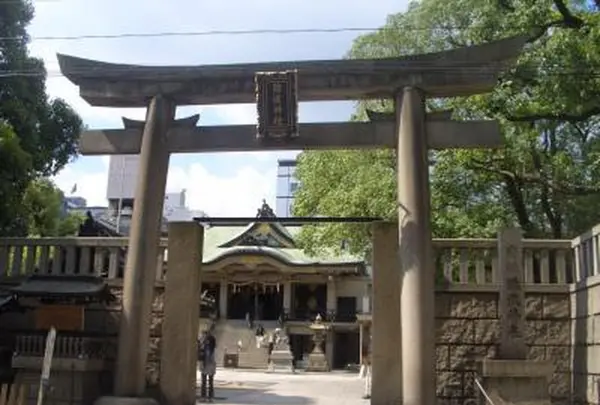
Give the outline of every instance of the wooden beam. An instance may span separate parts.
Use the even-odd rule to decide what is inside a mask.
[[[362,149],[395,148],[397,135],[394,122],[380,121],[378,122],[353,122],[300,124],[299,137],[281,141],[262,140],[256,139],[256,125],[207,126],[192,128],[179,127],[170,130],[169,148],[171,153],[229,152],[280,150],[332,149]],[[435,149],[462,148],[499,148],[502,144],[502,139],[498,123],[494,121],[427,121],[427,128],[430,148]],[[90,130],[83,133],[80,139],[80,152],[84,155],[139,154],[141,142],[141,129],[116,129],[114,130]]]
[[[92,105],[118,107],[145,107],[148,99],[159,93],[180,105],[194,105],[244,103],[254,103],[256,99],[254,77],[257,72],[298,70],[298,101],[353,100],[391,98],[399,88],[416,85],[430,97],[447,97],[464,96],[489,92],[496,85],[498,75],[518,56],[527,39],[524,35],[479,45],[459,48],[440,52],[383,59],[351,60],[299,61],[222,65],[190,66],[147,66],[107,63],[58,54],[58,59],[61,71],[68,79],[80,88],[80,96]]]

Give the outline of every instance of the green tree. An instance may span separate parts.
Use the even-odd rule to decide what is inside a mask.
[[[0,118],[10,125],[19,140],[18,144],[29,162],[26,171],[21,171],[16,179],[14,173],[0,172],[0,189],[8,189],[18,180],[18,185],[10,192],[22,198],[26,188],[21,183],[41,176],[45,177],[54,175],[70,161],[77,153],[77,139],[82,128],[81,118],[61,99],[49,99],[45,92],[46,71],[42,60],[30,56],[27,48],[29,41],[26,29],[33,17],[33,6],[30,1],[22,0],[0,2]],[[0,230],[4,235],[19,235],[24,230],[23,219],[18,212],[18,203],[14,209],[0,210],[0,224],[5,224]]]
[[[515,66],[504,75],[493,93],[466,98],[430,101],[430,109],[454,109],[456,118],[473,119],[497,119],[502,127],[506,146],[501,150],[446,150],[432,153],[431,186],[434,236],[443,237],[491,237],[501,224],[513,222],[519,224],[529,237],[567,237],[578,233],[600,220],[600,212],[595,208],[600,202],[599,142],[600,86],[600,16],[597,8],[584,1],[538,0],[454,1],[425,0],[411,3],[406,12],[391,15],[380,31],[357,38],[349,54],[350,58],[380,58],[435,51],[486,42],[528,32],[530,41]],[[297,174],[301,183],[294,208],[297,215],[342,215],[395,217],[395,157],[393,151],[344,151],[340,152],[304,152],[300,157]],[[310,251],[323,247],[339,247],[342,239],[350,240],[350,248],[356,252],[364,252],[368,234],[365,226],[329,225],[305,228],[300,239]],[[390,101],[360,102],[355,119],[362,119],[366,109],[390,110]]]
[[[22,208],[25,213],[28,226],[28,235],[39,237],[52,237],[71,236],[76,235],[83,220],[83,216],[79,213],[64,213],[63,208],[64,195],[61,190],[57,188],[53,182],[47,178],[39,178],[29,183],[24,195],[22,202]]]
[[[28,231],[28,235],[42,237],[57,236],[59,223],[61,219],[62,207],[62,192],[56,188],[51,180],[44,178],[31,181],[27,188],[22,202],[23,208],[27,215]]]
[[[22,234],[26,233],[27,227],[27,223],[23,219],[21,215],[21,201],[30,179],[29,175],[31,171],[31,160],[30,155],[23,150],[20,144],[20,140],[15,134],[11,127],[6,122],[0,121],[0,231],[0,235]]]
[[[83,214],[76,212],[67,213],[67,215],[59,221],[57,232],[57,236],[61,237],[68,236],[75,236],[78,234],[80,225],[84,222],[85,218]]]

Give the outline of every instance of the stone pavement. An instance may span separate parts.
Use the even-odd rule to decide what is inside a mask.
[[[298,372],[297,374],[269,373],[262,371],[248,371],[225,369],[218,369],[215,379],[215,403],[224,405],[251,404],[258,404],[331,405],[335,404],[354,405],[367,405],[370,401],[361,399],[363,392],[363,380],[359,378],[357,374],[341,373],[308,373]],[[199,390],[200,378],[198,373],[198,399],[200,394]]]

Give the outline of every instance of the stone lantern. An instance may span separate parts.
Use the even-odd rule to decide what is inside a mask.
[[[316,371],[320,372],[331,371],[325,355],[321,347],[321,346],[325,340],[328,329],[329,331],[329,326],[323,323],[320,313],[318,314],[313,323],[308,327],[312,330],[313,334],[314,349],[310,354],[308,360],[308,364],[305,371]]]

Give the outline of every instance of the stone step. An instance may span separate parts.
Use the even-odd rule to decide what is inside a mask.
[[[256,348],[256,340],[255,331],[249,328],[244,320],[219,320],[215,326],[214,332],[217,343],[216,358],[218,366],[223,366],[225,353],[238,353],[238,342],[242,341],[242,350],[239,354],[239,366],[246,368],[266,368],[268,361],[267,347]],[[262,324],[267,334],[272,333],[277,326],[277,322],[263,322]],[[208,321],[202,319],[200,332],[208,325]]]
[[[240,353],[239,356],[239,366],[242,368],[266,368],[268,361],[268,352],[266,348],[258,348],[254,346],[245,351]]]

